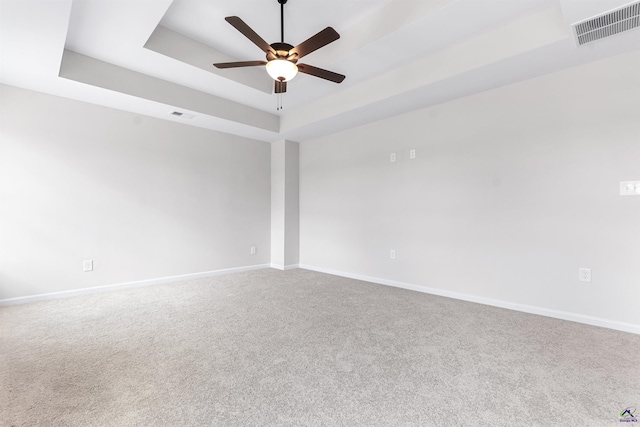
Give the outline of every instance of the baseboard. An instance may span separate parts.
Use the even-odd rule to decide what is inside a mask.
[[[274,264],[273,263],[269,265],[271,266],[269,267],[280,270],[288,270],[295,269],[299,268],[299,264],[294,264],[283,266],[284,265]]]
[[[269,264],[256,265],[202,272],[180,275],[130,282],[114,284],[55,292],[28,296],[4,299],[0,299],[0,306],[6,306],[55,299],[71,297],[132,288],[149,286],[154,285],[184,280],[209,277],[228,274],[248,271],[269,268]]]
[[[367,276],[343,272],[304,264],[300,264],[299,268],[368,282],[405,289],[471,302],[492,306],[533,314],[565,320],[627,332],[636,334],[640,334],[640,325],[626,323],[574,313],[521,304],[455,292],[434,288]]]

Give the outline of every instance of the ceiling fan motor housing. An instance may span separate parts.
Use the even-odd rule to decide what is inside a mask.
[[[277,42],[270,45],[274,49],[275,55],[272,51],[267,52],[266,57],[267,61],[278,59],[285,59],[296,64],[297,60],[297,54],[290,55],[289,51],[295,47],[287,43]]]

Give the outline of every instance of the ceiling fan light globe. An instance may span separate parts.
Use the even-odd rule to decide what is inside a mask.
[[[274,80],[286,82],[294,78],[298,72],[298,68],[296,64],[287,60],[283,59],[275,59],[270,61],[266,64],[266,68],[268,73]]]

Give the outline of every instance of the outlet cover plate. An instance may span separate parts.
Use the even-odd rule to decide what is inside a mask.
[[[591,282],[591,269],[589,268],[580,268],[579,271],[579,281],[584,282]]]
[[[620,195],[626,196],[633,195],[640,196],[640,181],[623,181],[621,182],[620,183]]]

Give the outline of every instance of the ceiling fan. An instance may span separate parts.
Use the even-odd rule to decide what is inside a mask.
[[[224,19],[266,53],[266,61],[247,61],[218,63],[212,64],[219,69],[266,65],[267,73],[275,80],[274,93],[279,94],[286,92],[287,82],[293,78],[299,72],[328,80],[339,84],[345,79],[344,75],[306,64],[297,64],[298,60],[340,38],[339,34],[331,27],[326,28],[295,47],[284,42],[284,6],[288,0],[277,0],[281,7],[281,42],[269,44],[264,40],[243,21],[237,16],[228,16]]]

